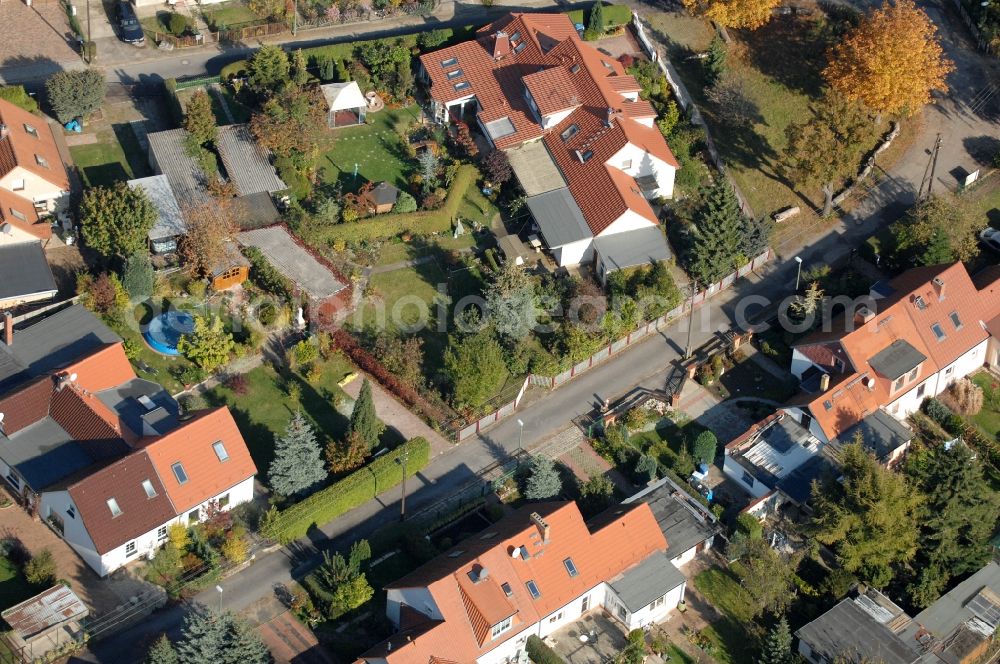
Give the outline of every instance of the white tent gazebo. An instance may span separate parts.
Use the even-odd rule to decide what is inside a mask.
[[[321,89],[328,105],[328,126],[332,128],[361,124],[365,123],[365,116],[368,104],[356,81],[342,83],[333,83],[322,85]]]

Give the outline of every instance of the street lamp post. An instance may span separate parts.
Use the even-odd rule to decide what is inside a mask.
[[[221,585],[216,585],[216,591],[218,592],[219,602],[219,613],[223,612],[222,611],[223,587],[222,589]]]
[[[406,486],[407,464],[409,449],[404,446],[403,451],[397,462],[401,464],[402,468],[401,497],[401,502],[400,521],[405,521]]]
[[[799,256],[795,256],[794,259],[797,263],[797,273],[795,285],[795,292],[797,292],[799,288],[802,267],[803,259]]]
[[[519,426],[519,433],[518,452],[519,456],[522,450],[524,422],[519,418],[517,422]]]

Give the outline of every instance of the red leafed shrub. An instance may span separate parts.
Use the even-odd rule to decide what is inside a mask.
[[[356,339],[343,329],[338,328],[332,332],[334,344],[344,352],[359,368],[377,381],[380,385],[394,394],[409,406],[430,420],[441,423],[445,421],[447,417],[443,410],[433,404],[390,372],[372,355],[361,346]]]
[[[625,53],[620,55],[618,59],[625,69],[632,67],[635,62],[635,57],[630,54]]]
[[[244,374],[237,374],[228,378],[225,385],[237,395],[245,395],[250,387]]]
[[[424,197],[421,203],[421,208],[424,210],[433,210],[441,207],[444,201],[443,198],[435,193],[431,193]]]

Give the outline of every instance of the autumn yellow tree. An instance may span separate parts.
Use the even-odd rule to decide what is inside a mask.
[[[879,113],[911,115],[931,100],[931,91],[947,92],[946,76],[953,68],[952,63],[943,57],[941,47],[936,37],[936,29],[926,13],[915,5],[913,0],[885,0],[882,8],[866,16],[831,52],[824,76],[831,86],[851,100],[860,102]]]
[[[185,236],[180,246],[180,252],[186,269],[193,277],[202,277],[209,276],[213,270],[226,261],[227,245],[235,235],[238,229],[231,199],[219,198],[211,198],[205,202],[184,207],[184,212],[187,228]]]
[[[692,12],[705,17],[721,25],[732,28],[755,29],[761,27],[769,21],[775,8],[780,4],[781,0],[683,0],[685,7]]]

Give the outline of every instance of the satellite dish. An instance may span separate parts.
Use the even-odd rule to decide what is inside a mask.
[[[4,413],[0,412],[0,423],[1,425],[4,419]]]
[[[77,382],[78,375],[75,373],[71,373],[69,376],[69,381],[73,383]]]
[[[520,547],[516,546],[514,546],[510,554],[512,558],[516,559],[520,557],[521,551]]]
[[[13,233],[13,229],[12,224],[4,222],[0,227],[0,232],[7,235],[11,235]]]

